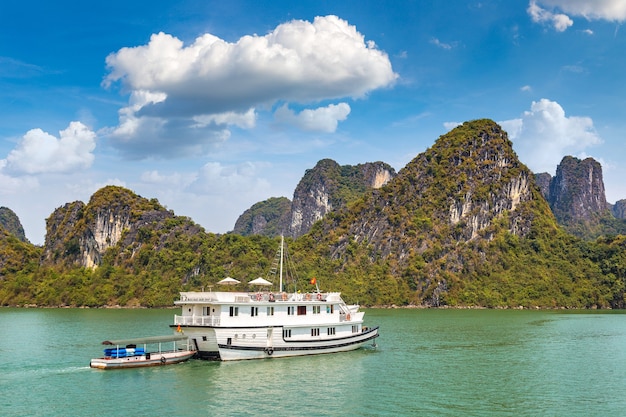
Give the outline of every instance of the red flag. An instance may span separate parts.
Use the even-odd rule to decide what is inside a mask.
[[[310,280],[310,284],[313,285],[317,284],[316,283],[316,278],[314,277]]]

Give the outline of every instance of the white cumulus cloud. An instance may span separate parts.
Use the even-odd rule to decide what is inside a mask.
[[[88,168],[92,165],[94,158],[93,152],[96,146],[96,134],[81,122],[74,121],[64,130],[60,131],[58,138],[37,128],[29,131],[21,138],[17,145],[8,155],[1,165],[3,171],[10,174],[25,174],[30,175],[50,173],[69,173]]]
[[[554,13],[550,11],[539,6],[535,1],[531,1],[527,10],[529,14],[534,22],[539,23],[549,24],[553,26],[555,30],[561,32],[565,31],[568,27],[573,25],[573,21],[567,15],[559,13]]]
[[[224,131],[234,125],[240,128],[253,128],[256,112],[280,101],[303,104],[348,97],[361,98],[373,90],[392,85],[398,76],[393,71],[388,56],[346,21],[335,16],[315,17],[313,22],[294,20],[280,25],[264,36],[250,35],[231,43],[210,34],[204,34],[188,45],[174,36],[163,33],[154,34],[147,45],[123,48],[107,57],[108,74],[103,83],[106,87],[119,82],[131,95],[131,103],[120,111],[120,125],[111,131],[113,142],[125,151],[141,158],[142,148],[146,154],[177,154],[170,149],[183,147],[183,153],[193,152],[227,136]]]
[[[537,2],[548,7],[557,8],[570,15],[583,17],[588,20],[603,20],[620,22],[626,20],[626,2],[622,0],[537,0]]]
[[[588,20],[604,20],[614,22],[622,22],[626,20],[626,1],[621,0],[531,0],[527,9],[529,14],[533,20],[538,23],[545,23],[553,25],[557,31],[563,31],[574,24],[570,16],[582,17]]]
[[[275,113],[275,118],[277,122],[295,126],[303,130],[331,133],[336,131],[339,121],[345,120],[349,114],[351,110],[350,106],[346,103],[340,103],[336,105],[332,104],[326,107],[322,107],[315,109],[306,109],[297,114],[286,105],[281,106]]]
[[[514,144],[514,148],[520,159],[524,163],[534,172],[549,172],[554,174],[556,167],[565,155],[577,156],[586,155],[585,150],[602,142],[593,125],[592,119],[588,117],[566,116],[565,112],[559,103],[544,98],[536,102],[532,102],[530,110],[523,113],[521,118],[500,122]]]

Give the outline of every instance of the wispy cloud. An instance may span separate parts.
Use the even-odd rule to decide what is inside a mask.
[[[566,65],[562,67],[562,70],[568,72],[579,74],[587,72],[586,71],[586,70],[583,66],[579,65]]]
[[[18,79],[23,78],[27,78],[39,76],[45,72],[43,68],[37,65],[27,63],[10,57],[0,56],[0,78],[14,78]]]
[[[450,50],[457,46],[457,42],[446,43],[441,41],[437,38],[431,38],[430,43],[438,47],[446,50]]]

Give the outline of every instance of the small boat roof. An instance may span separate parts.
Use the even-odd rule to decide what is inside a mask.
[[[104,345],[123,345],[136,344],[134,345],[142,344],[157,343],[178,341],[188,339],[188,336],[179,334],[177,335],[153,336],[149,337],[135,338],[128,339],[110,340],[106,340],[101,343]]]

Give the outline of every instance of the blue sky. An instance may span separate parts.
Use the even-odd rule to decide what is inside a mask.
[[[32,243],[44,243],[46,217],[63,204],[77,200],[87,201],[96,190],[108,184],[124,186],[147,198],[155,198],[178,215],[187,215],[213,233],[231,231],[238,216],[254,203],[275,196],[291,197],[300,178],[322,158],[331,158],[343,165],[383,160],[398,170],[456,124],[478,118],[491,118],[506,128],[519,157],[533,172],[554,172],[563,155],[594,158],[602,164],[608,202],[625,199],[626,65],[626,0],[338,1],[112,1],[90,4],[71,1],[2,2],[0,12],[0,204],[17,212]]]

